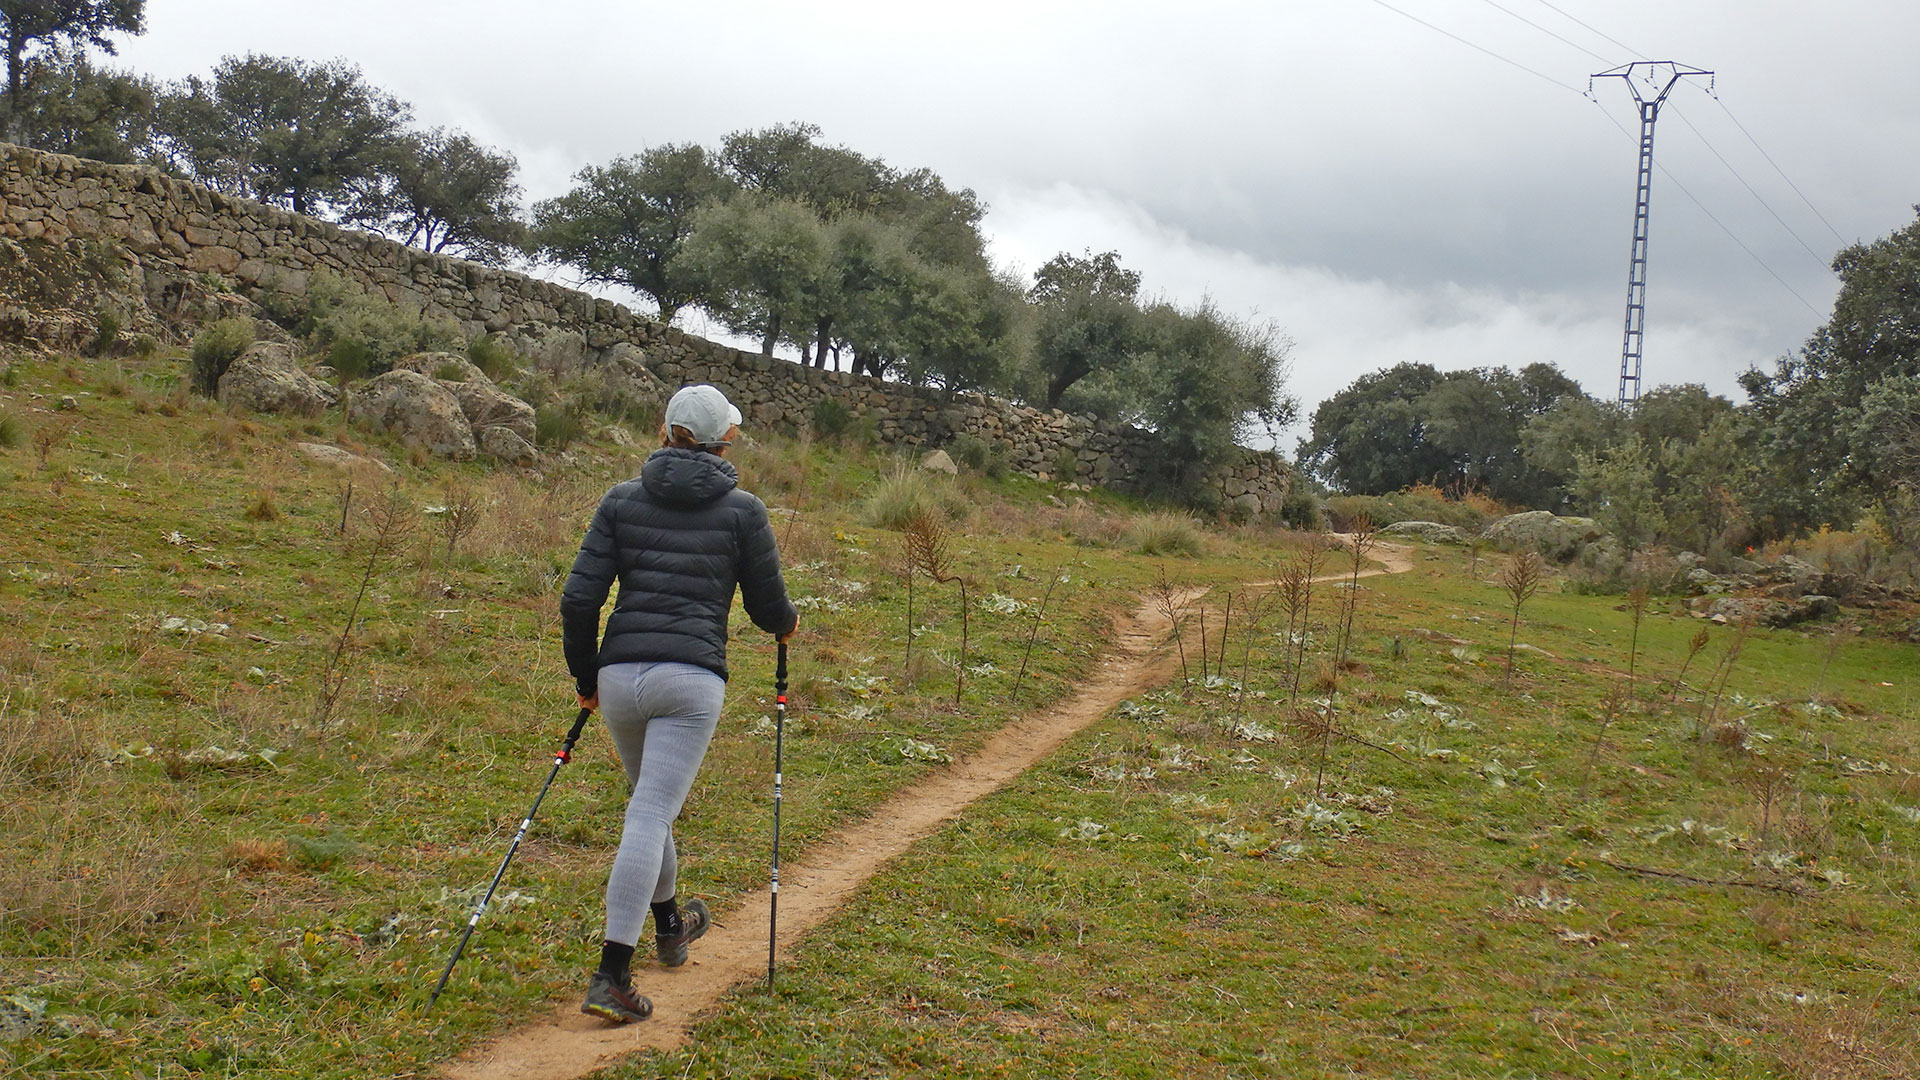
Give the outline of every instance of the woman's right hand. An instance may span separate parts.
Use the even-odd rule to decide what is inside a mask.
[[[799,626],[799,622],[796,615],[795,624],[786,633],[776,636],[776,642],[779,644],[786,644],[797,633]]]

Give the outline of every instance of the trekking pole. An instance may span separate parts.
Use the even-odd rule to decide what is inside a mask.
[[[768,990],[773,989],[775,973],[777,913],[779,882],[783,756],[783,732],[787,701],[787,644],[783,640],[777,644],[777,656],[775,680],[776,696],[776,761],[773,790],[773,836],[769,920],[768,971]]]
[[[529,830],[535,815],[562,765],[570,761],[571,751],[580,737],[593,710],[583,707],[554,760],[552,768],[531,807],[521,823],[513,841],[487,889],[472,913],[456,946],[431,995],[424,1013],[429,1012],[440,995],[518,848]]]

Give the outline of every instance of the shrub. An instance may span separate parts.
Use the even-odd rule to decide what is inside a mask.
[[[1201,543],[1199,531],[1192,519],[1184,515],[1163,513],[1144,516],[1135,521],[1130,531],[1130,538],[1133,548],[1140,554],[1151,556],[1179,555],[1194,556],[1200,555]]]
[[[1279,511],[1279,517],[1282,524],[1291,530],[1320,531],[1325,527],[1326,512],[1323,506],[1321,494],[1308,485],[1300,482],[1296,476],[1295,482],[1291,485]]]
[[[486,335],[472,339],[469,343],[467,351],[468,359],[486,375],[496,382],[504,380],[516,372],[520,365],[520,358],[516,352],[493,335]]]
[[[434,378],[445,381],[462,382],[466,381],[466,369],[463,365],[451,361],[438,364],[434,371]]]
[[[219,320],[202,329],[194,338],[190,358],[193,389],[205,396],[212,397],[217,393],[218,383],[231,364],[255,339],[255,331],[250,319],[235,317]]]
[[[1077,482],[1080,470],[1080,461],[1077,453],[1070,447],[1062,447],[1056,454],[1053,464],[1053,478],[1056,482],[1065,483]]]
[[[1377,496],[1347,495],[1329,497],[1324,504],[1333,528],[1345,532],[1351,523],[1363,515],[1379,526],[1405,521],[1431,521],[1477,531],[1492,518],[1505,512],[1504,508],[1484,496],[1472,495],[1458,501],[1448,499],[1440,490],[1429,485],[1417,485],[1402,491]]]
[[[0,411],[0,448],[11,449],[23,445],[26,440],[26,432],[22,421],[10,412]]]
[[[878,481],[864,503],[863,518],[870,524],[887,529],[902,530],[919,514],[927,514],[938,520],[951,516],[933,480],[927,473],[903,462],[897,465]]]
[[[813,433],[821,439],[838,440],[852,428],[856,413],[847,405],[835,397],[823,396],[815,401],[810,411],[810,425]]]
[[[328,352],[329,360],[342,380],[382,374],[401,356],[428,351],[446,352],[460,349],[463,338],[457,325],[445,318],[430,318],[403,308],[379,296],[358,292],[346,281],[330,275],[315,275],[309,286],[307,315],[304,322],[311,347]],[[358,362],[359,371],[349,374],[349,367],[337,362],[336,356]]]
[[[971,434],[961,434],[950,441],[947,449],[956,462],[974,471],[995,479],[1003,478],[1008,468],[1008,451],[1004,444],[996,441],[990,441]]]
[[[536,445],[555,450],[565,449],[584,434],[585,424],[581,416],[568,405],[554,404],[540,407],[535,412]]]
[[[122,326],[122,320],[118,314],[110,309],[102,308],[97,312],[96,332],[92,347],[92,354],[97,357],[105,357],[117,346]]]

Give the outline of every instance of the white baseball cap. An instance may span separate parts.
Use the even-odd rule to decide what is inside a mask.
[[[720,390],[710,385],[697,384],[683,387],[673,395],[666,407],[665,422],[669,427],[683,427],[701,446],[728,445],[728,432],[742,422],[742,415],[738,408],[731,404]]]

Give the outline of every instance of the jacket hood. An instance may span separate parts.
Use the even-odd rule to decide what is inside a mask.
[[[640,479],[648,493],[664,502],[682,505],[699,505],[718,499],[738,487],[739,473],[732,464],[715,455],[691,449],[663,448],[653,452],[643,464]]]

